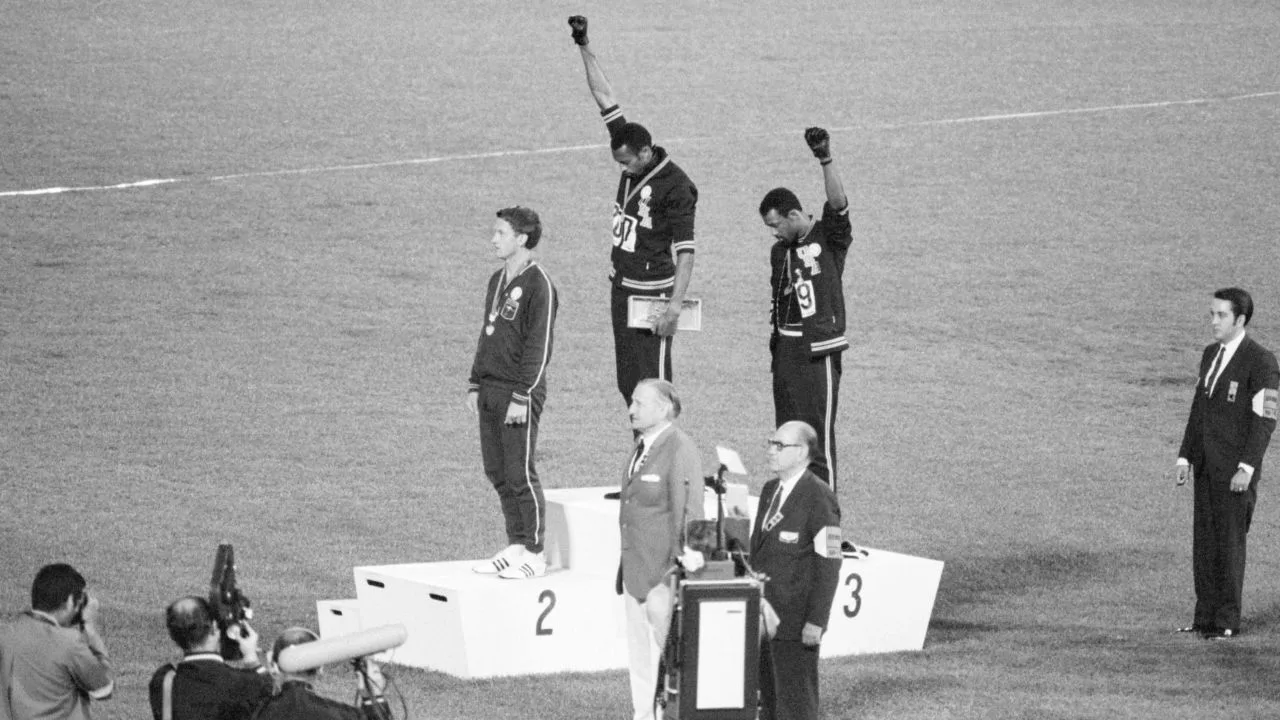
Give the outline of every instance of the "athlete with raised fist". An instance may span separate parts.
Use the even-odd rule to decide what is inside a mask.
[[[820,220],[804,212],[795,193],[786,188],[777,188],[767,193],[759,207],[761,217],[777,239],[771,250],[771,282],[772,292],[770,349],[776,424],[800,420],[814,428],[818,436],[809,468],[835,491],[837,486],[835,428],[842,365],[841,353],[850,346],[845,336],[845,313],[842,277],[846,255],[852,240],[847,197],[831,154],[829,133],[821,127],[806,128],[803,137],[820,164],[827,198]]]
[[[587,36],[587,18],[575,15],[569,18],[572,37],[581,52],[589,88],[610,133],[612,156],[622,168],[612,218],[611,312],[614,338],[617,386],[628,406],[636,383],[645,378],[672,380],[671,343],[692,275],[694,263],[694,229],[697,189],[684,171],[671,161],[665,149],[655,145],[649,132],[644,126],[626,120]],[[628,300],[632,295],[670,298],[666,312],[655,319],[653,329],[628,327]]]

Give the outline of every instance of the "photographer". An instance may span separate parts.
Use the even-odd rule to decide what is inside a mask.
[[[89,701],[109,698],[114,688],[106,649],[98,629],[98,601],[87,593],[85,579],[70,565],[59,563],[41,567],[33,581],[30,610],[0,632],[0,718],[51,718],[75,720],[89,720]]]
[[[227,627],[226,636],[238,645],[243,658],[232,666],[218,653],[222,635],[213,610],[205,598],[190,596],[175,601],[166,609],[166,625],[171,637],[185,654],[180,662],[163,665],[154,674],[149,684],[150,702],[155,720],[228,720],[251,717],[254,708],[272,693],[273,681],[259,661],[258,634],[244,622]]]
[[[294,627],[286,630],[278,637],[272,647],[271,658],[272,669],[278,676],[281,686],[280,692],[263,704],[255,716],[255,720],[363,720],[364,716],[357,708],[315,694],[312,685],[320,671],[319,667],[296,672],[284,672],[278,665],[281,652],[289,647],[317,641],[317,635],[306,628]]]

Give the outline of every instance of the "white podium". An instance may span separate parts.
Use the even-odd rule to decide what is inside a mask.
[[[821,657],[922,650],[943,568],[944,562],[864,547],[865,554],[843,558],[839,582],[821,647]]]
[[[627,667],[622,599],[614,592],[621,545],[618,527],[619,501],[604,498],[616,486],[545,490],[547,513],[546,551],[549,569],[545,577],[526,580],[504,580],[470,571],[476,560],[355,567],[356,599],[319,601],[316,606],[322,638],[391,623],[403,623],[408,631],[407,643],[388,653],[387,661],[468,678],[617,669]],[[922,650],[944,563],[865,547],[858,556],[844,559],[821,656]],[[716,516],[716,495],[707,491],[704,504],[708,519]],[[758,497],[748,502],[748,513],[754,517]]]
[[[361,631],[363,627],[359,599],[342,599],[340,600],[321,600],[317,602],[317,627],[320,636],[325,638],[341,636]]]
[[[551,489],[544,491],[547,506],[545,552],[549,566],[555,566],[578,572],[606,575],[612,580],[616,575],[620,559],[619,500],[606,500],[604,494],[617,491],[618,487],[589,487],[566,489]]]
[[[390,653],[392,663],[435,670],[466,678],[601,670],[626,667],[622,599],[615,594],[612,578],[552,569],[544,577],[527,580],[508,580],[472,572],[473,561],[357,567],[354,571],[362,623],[369,626],[403,622],[409,634],[406,643]]]

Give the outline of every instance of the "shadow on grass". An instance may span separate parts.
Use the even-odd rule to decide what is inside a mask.
[[[1246,592],[1244,602],[1244,611],[1243,623],[1247,633],[1256,633],[1280,627],[1280,602],[1274,602],[1255,611],[1251,610],[1249,606],[1248,580],[1246,578]]]
[[[1103,582],[1119,573],[1151,565],[1150,556],[1139,551],[1100,552],[1069,548],[1029,548],[1017,554],[992,557],[973,557],[948,560],[940,583],[934,615],[929,628],[929,644],[955,642],[1016,626],[1017,622],[1011,617],[1000,618],[1001,622],[971,620],[966,618],[974,607],[987,608],[1007,606],[1008,600],[1030,592],[1042,592]]]
[[[932,697],[950,697],[967,689],[966,683],[958,678],[943,676],[929,676],[923,677],[910,673],[903,673],[892,676],[880,674],[874,675],[863,674],[842,683],[845,678],[836,677],[828,678],[832,681],[821,688],[823,706],[832,709],[864,708],[887,705],[892,706],[902,702],[903,698],[925,695]]]
[[[1084,578],[1092,579],[1098,575],[1104,559],[1103,553],[1077,549],[1032,548],[1018,554],[993,557],[960,558],[948,560],[939,589],[939,609],[985,601],[991,595],[1017,594],[1034,589],[1039,590],[1077,583]],[[1115,554],[1109,552],[1105,558],[1110,562],[1115,561]]]

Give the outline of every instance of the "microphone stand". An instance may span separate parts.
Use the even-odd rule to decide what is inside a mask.
[[[352,659],[351,664],[357,675],[359,709],[365,720],[392,720],[392,715],[389,703],[384,694],[385,688],[376,683],[371,675],[370,662],[364,657],[357,657]]]
[[[727,467],[722,463],[715,474],[703,477],[705,485],[713,490],[717,497],[716,546],[711,556],[711,560],[730,560],[730,555],[726,548],[726,537],[724,527],[724,497],[726,490],[724,478]]]

